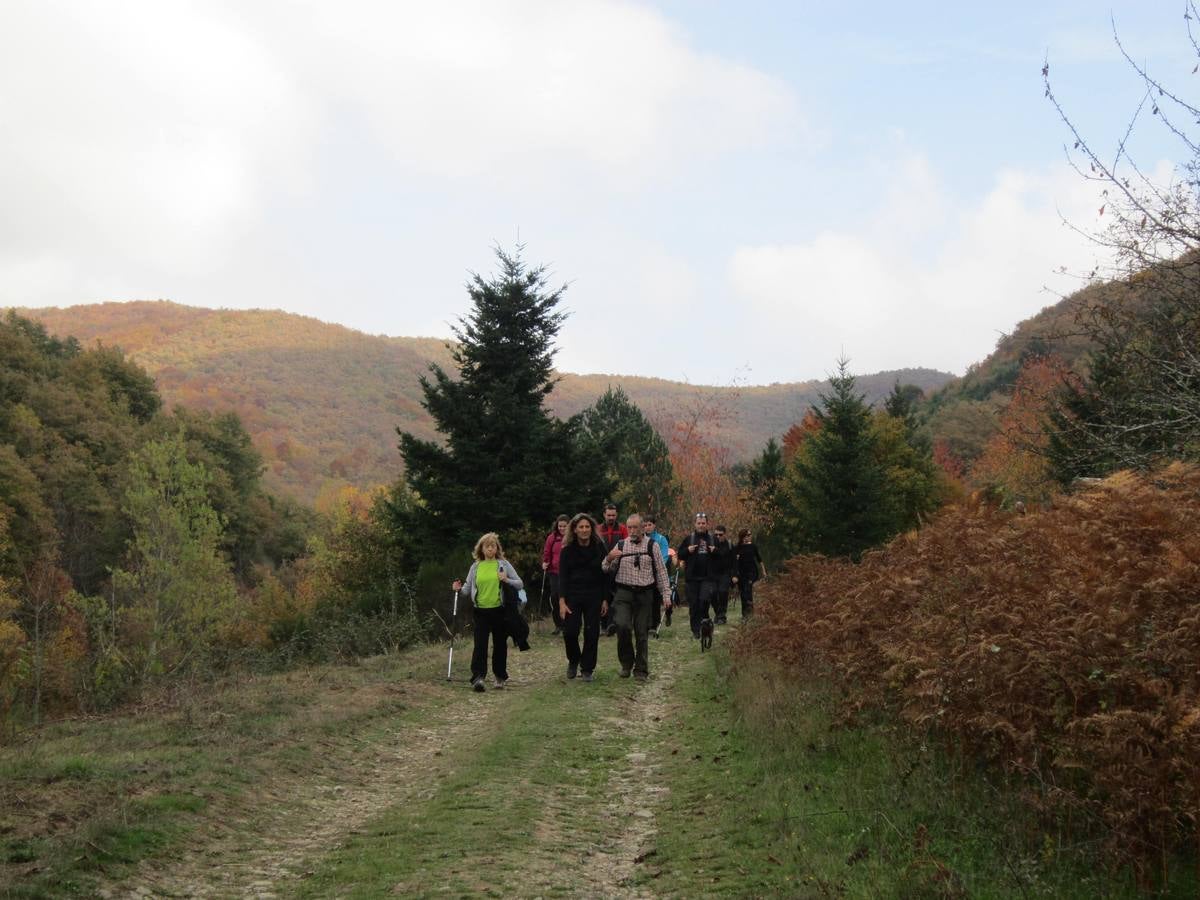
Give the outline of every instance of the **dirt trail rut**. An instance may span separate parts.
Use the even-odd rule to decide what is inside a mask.
[[[375,817],[394,807],[419,811],[482,736],[513,724],[511,712],[552,681],[564,682],[560,639],[538,634],[534,652],[510,655],[511,684],[507,690],[475,694],[465,684],[469,647],[456,653],[456,683],[449,685],[433,676],[426,682],[406,685],[411,705],[395,722],[366,736],[337,735],[327,741],[329,756],[317,772],[282,775],[258,786],[248,813],[199,829],[176,860],[145,864],[132,876],[104,893],[110,897],[281,897],[295,894],[329,851],[342,845]],[[644,684],[616,680],[615,638],[602,639],[600,676],[615,694],[600,716],[580,702],[598,685],[571,683],[562,700],[565,715],[591,715],[591,730],[596,737],[619,735],[622,752],[607,764],[605,788],[584,801],[572,782],[532,784],[541,813],[529,842],[520,848],[519,868],[510,875],[513,884],[492,883],[502,893],[572,895],[565,873],[582,865],[579,896],[649,897],[634,884],[636,871],[653,845],[656,807],[666,790],[657,783],[661,761],[656,742],[667,714],[669,692],[680,668],[683,648],[664,641],[651,643],[652,680]],[[572,840],[573,828],[584,821],[611,838],[597,842]],[[438,890],[427,882],[422,893]],[[396,884],[397,894],[412,885]],[[466,856],[474,848],[457,848]]]

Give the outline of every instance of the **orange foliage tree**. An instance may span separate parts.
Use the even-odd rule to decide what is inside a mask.
[[[809,408],[799,423],[792,424],[782,437],[783,460],[785,465],[791,462],[804,443],[806,439],[820,429],[820,420],[815,411]]]
[[[1000,431],[990,438],[971,472],[972,481],[978,486],[993,489],[1006,503],[1045,501],[1054,491],[1050,462],[1045,452],[1049,439],[1045,423],[1054,395],[1070,375],[1062,361],[1052,356],[1031,358],[1022,368],[1015,385],[1012,399],[1000,416]]]
[[[758,527],[758,512],[748,493],[739,486],[732,471],[732,462],[728,448],[714,440],[713,435],[736,415],[731,397],[712,391],[698,391],[690,401],[676,410],[674,421],[667,431],[671,462],[679,485],[679,504],[670,517],[670,524],[676,532],[690,528],[692,516],[699,511],[707,512],[711,525],[724,524],[735,531],[741,527]]]

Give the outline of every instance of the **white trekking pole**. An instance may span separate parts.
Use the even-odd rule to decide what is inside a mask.
[[[451,677],[455,637],[454,625],[456,624],[457,607],[459,598],[459,593],[456,589],[453,593],[452,615],[451,616],[450,625],[447,629],[450,636],[450,642],[448,659],[446,680],[450,681]]]

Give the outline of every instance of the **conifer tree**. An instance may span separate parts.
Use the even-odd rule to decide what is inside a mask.
[[[610,387],[596,402],[581,413],[581,425],[590,445],[589,456],[598,460],[608,481],[608,496],[624,513],[637,512],[661,515],[678,501],[679,490],[667,445],[642,412],[623,389]]]
[[[473,307],[454,330],[458,344],[451,349],[458,379],[434,364],[422,379],[423,401],[444,441],[425,441],[398,429],[407,483],[418,498],[405,522],[393,522],[424,548],[444,550],[473,539],[485,531],[510,532],[528,525],[547,526],[561,510],[595,509],[603,498],[602,473],[581,451],[579,419],[556,421],[544,405],[557,380],[552,369],[556,337],[566,316],[558,309],[565,287],[548,291],[545,267],[527,268],[518,251],[512,256],[497,248],[500,272],[488,280],[475,273],[467,285]]]
[[[831,394],[822,396],[814,411],[820,425],[788,466],[780,498],[786,523],[791,530],[796,549],[820,552],[831,556],[856,555],[882,542],[893,533],[893,501],[884,469],[879,462],[869,407],[861,394],[855,393],[855,380],[848,370],[848,360],[840,359],[836,376],[831,379]]]

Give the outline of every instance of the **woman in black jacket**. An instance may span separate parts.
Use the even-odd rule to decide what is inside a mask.
[[[581,670],[583,680],[591,682],[597,659],[600,618],[608,611],[605,598],[606,576],[601,567],[607,549],[598,535],[595,520],[587,513],[578,513],[570,521],[559,558],[559,609],[568,664],[566,677],[574,679]],[[581,625],[584,637],[582,651],[578,641]]]
[[[734,550],[736,560],[733,581],[738,587],[741,601],[742,617],[747,618],[753,613],[753,587],[761,572],[762,577],[766,576],[765,566],[758,549],[753,543],[751,533],[745,528],[738,533],[738,542]]]

